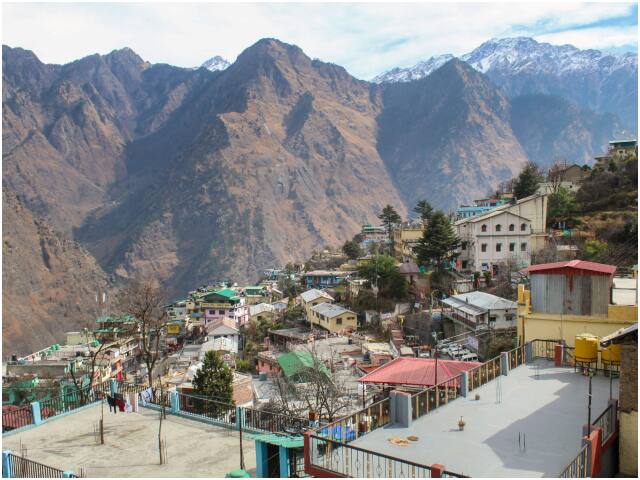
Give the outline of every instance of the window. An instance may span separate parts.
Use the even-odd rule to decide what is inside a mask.
[[[464,241],[461,244],[461,249],[466,251],[467,247],[468,242]]]
[[[510,252],[514,252],[515,250],[515,244],[516,246],[515,242],[513,242],[509,244],[509,250]]]
[[[495,227],[496,232],[500,232],[501,230],[501,225],[499,224],[498,223]]]
[[[515,226],[514,224],[510,224],[509,227],[509,231],[515,231]]]
[[[481,232],[486,232],[487,230],[487,225],[485,224],[484,223],[481,227]]]
[[[496,243],[496,252],[501,252],[502,244],[503,243]]]
[[[524,242],[522,244],[521,242],[520,248],[522,252],[523,250],[523,252],[527,250],[527,244],[528,243]]]
[[[338,325],[342,325],[342,320],[343,319],[339,318],[336,320],[336,324]]]
[[[485,243],[481,244],[481,250],[482,252],[486,252],[487,250],[487,245],[488,244]]]
[[[461,264],[462,268],[463,269],[467,269],[468,265],[468,261],[464,260],[463,260]]]
[[[220,315],[224,315],[225,313],[225,311],[223,310],[218,310],[218,314]]]
[[[524,223],[522,223],[520,228],[522,232],[523,231],[527,231],[526,230],[527,225]]]

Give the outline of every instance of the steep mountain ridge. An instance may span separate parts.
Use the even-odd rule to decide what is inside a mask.
[[[461,61],[454,58],[431,75],[421,80],[402,84],[390,84],[385,87],[383,96],[385,108],[379,119],[380,133],[377,149],[393,171],[396,183],[404,194],[405,204],[412,205],[420,198],[426,198],[437,205],[453,208],[462,202],[482,196],[502,179],[514,176],[526,162],[527,158],[510,127],[509,102],[486,78]]]
[[[511,98],[522,95],[541,94],[561,96],[575,103],[583,109],[590,109],[600,113],[616,113],[626,129],[637,132],[637,97],[638,65],[636,53],[613,54],[596,50],[582,50],[570,45],[553,45],[536,41],[526,37],[492,39],[459,58],[485,74]],[[422,78],[432,73],[434,69],[425,69],[424,65],[432,64],[447,55],[439,55],[408,68],[395,68],[373,78],[376,83],[409,81]]]
[[[13,354],[26,354],[56,342],[64,341],[64,332],[88,326],[98,312],[94,295],[110,290],[107,276],[90,254],[75,242],[54,231],[46,221],[33,216],[30,210],[23,205],[14,193],[3,187],[3,302],[2,306],[3,322],[3,350],[5,358]]]

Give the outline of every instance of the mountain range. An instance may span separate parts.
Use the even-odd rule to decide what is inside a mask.
[[[601,113],[616,113],[624,126],[632,132],[637,132],[637,99],[638,69],[637,54],[630,52],[619,54],[603,52],[596,50],[582,50],[570,45],[558,46],[539,42],[527,37],[491,39],[472,51],[458,57],[478,71],[486,75],[511,98],[523,95],[542,94],[561,96],[581,107]],[[406,82],[426,77],[454,57],[450,53],[433,57],[408,68],[394,68],[375,77],[372,81],[376,83]]]
[[[446,210],[486,194],[532,159],[547,167],[560,156],[580,164],[590,160],[608,141],[629,127],[620,119],[623,112],[595,111],[558,92],[536,91],[516,95],[462,59],[447,58],[431,74],[409,81],[372,83],[355,78],[338,65],[310,59],[299,47],[264,38],[245,50],[227,68],[183,68],[146,62],[128,48],[91,56],[63,65],[43,64],[33,52],[3,45],[3,199],[8,195],[18,214],[3,213],[3,246],[22,244],[20,252],[2,256],[5,271],[29,264],[20,289],[3,289],[3,314],[40,328],[28,318],[51,317],[67,310],[52,309],[43,297],[24,305],[24,292],[29,286],[56,285],[56,294],[67,306],[79,304],[73,315],[84,316],[93,300],[85,289],[99,280],[113,285],[135,276],[151,276],[163,281],[169,295],[180,295],[201,283],[231,277],[239,281],[254,281],[264,267],[304,258],[316,247],[344,242],[365,223],[375,223],[377,213],[389,202],[405,217],[417,200],[423,198]],[[79,273],[73,281],[51,265],[76,264]],[[64,248],[41,250],[42,238],[56,238]],[[621,93],[630,80],[621,71],[618,84]],[[23,328],[8,331],[10,342],[27,330]],[[52,263],[52,250],[61,259]],[[78,261],[86,255],[96,261]],[[85,304],[76,300],[82,291]]]

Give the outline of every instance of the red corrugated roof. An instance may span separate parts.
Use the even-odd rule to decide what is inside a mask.
[[[578,260],[574,260],[570,261],[566,261],[549,263],[544,264],[532,265],[522,270],[522,272],[527,272],[531,273],[540,272],[550,272],[554,270],[569,269],[580,270],[604,274],[611,275],[615,272],[617,267],[610,265]]]
[[[431,386],[435,385],[435,359],[416,358],[406,357],[399,357],[368,374],[359,379],[358,382],[402,385]],[[478,362],[468,362],[438,359],[438,373],[437,377],[438,383],[446,381],[457,376],[462,373],[482,364]]]

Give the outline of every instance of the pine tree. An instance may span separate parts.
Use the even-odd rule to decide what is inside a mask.
[[[362,256],[363,252],[360,244],[353,240],[345,242],[342,248],[343,253],[350,259],[356,259]]]
[[[433,215],[428,227],[423,234],[423,236],[414,249],[420,265],[433,265],[438,269],[442,269],[445,262],[455,259],[457,256],[456,250],[460,243],[448,218],[443,212],[438,210]]]
[[[428,223],[433,215],[433,208],[428,201],[424,200],[419,200],[413,210],[413,212],[419,214],[422,221],[425,226]]]
[[[517,178],[514,185],[513,190],[514,195],[517,199],[521,199],[533,195],[537,192],[539,184],[543,179],[542,173],[537,165],[530,161],[523,169]]]
[[[392,240],[392,236],[393,226],[401,222],[401,218],[398,213],[391,205],[387,204],[382,211],[378,216],[378,217],[382,222],[386,230],[390,240]]]
[[[233,405],[233,374],[229,367],[225,364],[220,355],[219,352],[211,350],[206,352],[202,368],[196,372],[192,383],[197,394],[201,396],[215,400],[215,402],[201,402],[208,411],[212,409],[221,411],[227,409],[229,405]]]

